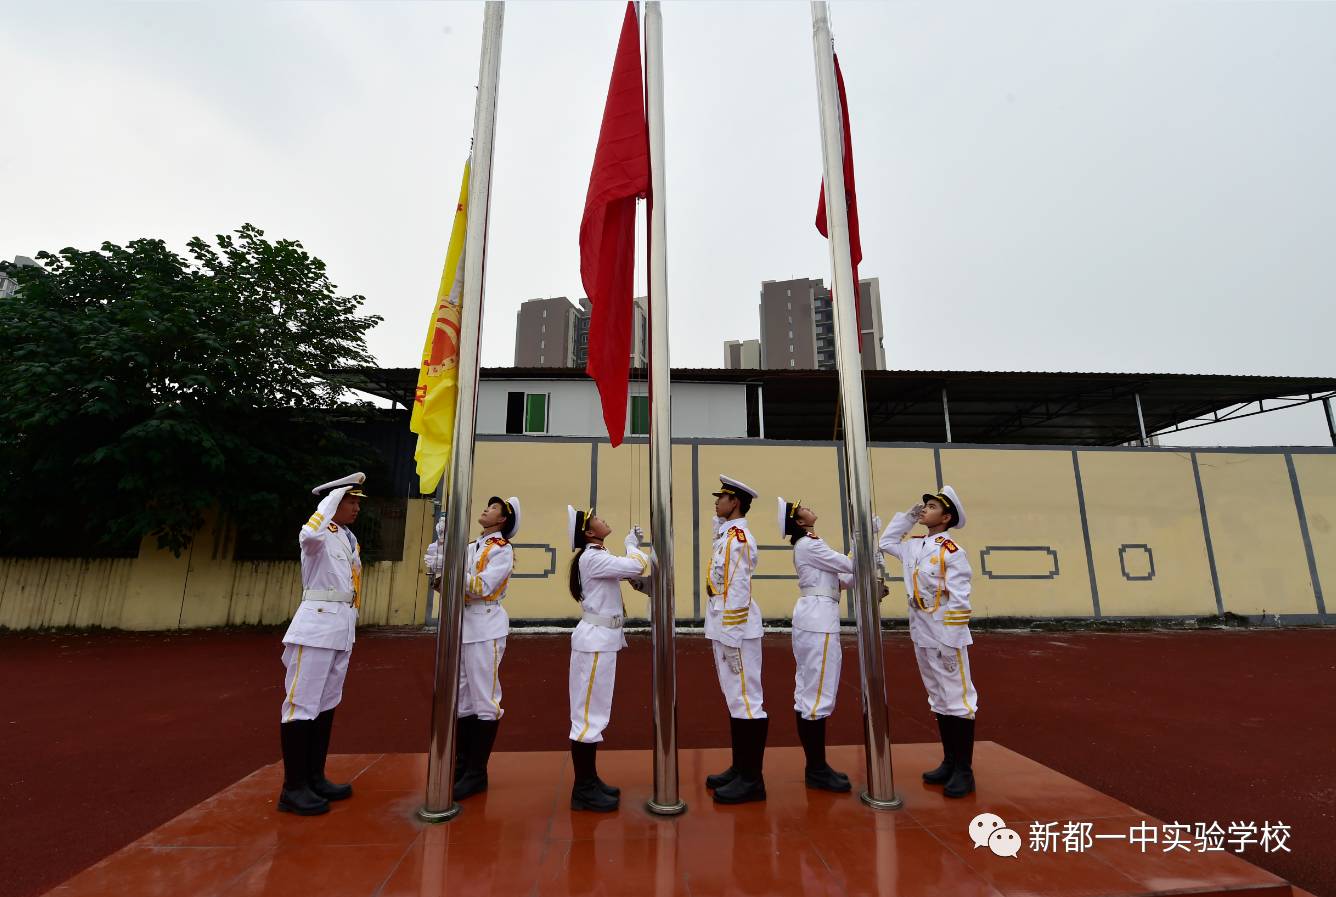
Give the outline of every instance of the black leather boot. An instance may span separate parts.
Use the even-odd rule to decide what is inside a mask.
[[[807,754],[807,742],[804,738],[809,738],[811,733],[815,732],[818,737],[813,741],[817,766],[824,766],[833,777],[846,783],[850,781],[847,774],[830,767],[826,759],[826,717],[815,721],[807,719],[799,712],[795,710],[795,716],[798,721],[799,738],[804,747],[805,754]],[[807,726],[804,722],[816,724]],[[810,758],[808,765],[812,765]]]
[[[457,718],[455,737],[455,757],[454,782],[458,783],[463,776],[467,765],[469,748],[477,720],[476,714]]]
[[[310,751],[309,785],[311,791],[328,801],[343,800],[352,797],[353,789],[350,784],[337,784],[328,780],[325,775],[325,765],[330,743],[335,709],[330,709],[319,714],[314,722]]]
[[[815,719],[805,718],[800,712],[795,711],[799,738],[804,750],[806,760],[805,769],[805,783],[807,787],[839,793],[851,791],[851,784],[847,776],[832,769],[826,760],[825,740],[826,718]]]
[[[315,722],[311,720],[294,720],[280,725],[280,737],[284,766],[284,782],[277,804],[277,810],[304,816],[320,815],[329,812],[329,802],[311,790],[309,785],[310,751]]]
[[[499,726],[499,720],[489,720],[477,719],[473,724],[473,732],[470,741],[465,773],[455,785],[453,797],[457,801],[487,790],[488,784],[487,767]]]
[[[710,790],[715,790],[727,784],[737,777],[739,764],[739,750],[741,725],[747,721],[730,717],[730,737],[732,753],[732,761],[729,767],[721,773],[707,776],[706,781],[706,787]]]
[[[943,749],[943,759],[938,768],[922,773],[922,779],[925,783],[935,785],[942,785],[950,780],[954,767],[954,762],[952,746],[953,742],[953,732],[950,720],[955,718],[940,714],[935,714]]]
[[[620,788],[615,786],[609,785],[598,776],[595,763],[593,775],[595,783],[604,794],[614,798],[619,798],[620,794]],[[595,748],[595,760],[596,754],[597,742],[591,743]]]
[[[766,794],[763,776],[763,758],[768,729],[768,718],[737,721],[740,726],[736,777],[714,791],[713,798],[716,803],[733,804],[765,800]]]
[[[974,741],[975,720],[962,717],[952,717],[952,727],[954,731],[954,755],[955,765],[951,776],[944,789],[944,796],[951,798],[961,798],[975,791],[975,782],[972,770],[972,756]]]
[[[606,793],[600,786],[596,770],[596,744],[571,741],[571,751],[574,774],[574,780],[570,805],[572,810],[582,810],[598,812],[611,812],[619,807],[619,799]]]
[[[595,771],[594,775],[595,781],[598,787],[604,794],[614,798],[619,798],[621,792],[619,787],[610,785],[603,781],[597,772],[595,764]],[[597,742],[594,747],[597,748]]]

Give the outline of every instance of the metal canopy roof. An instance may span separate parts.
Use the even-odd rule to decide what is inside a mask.
[[[1034,372],[874,371],[864,373],[870,440],[877,442],[947,442],[943,392],[949,407],[951,438],[954,442],[990,444],[1115,445],[1138,441],[1137,396],[1148,434],[1167,433],[1292,406],[1336,395],[1336,378],[1177,374]],[[836,371],[674,369],[673,381],[755,384],[760,387],[766,439],[829,440],[843,436],[837,420],[838,386]],[[353,388],[409,407],[416,383],[418,369],[361,368],[340,372],[336,378]],[[558,368],[483,368],[482,380],[558,380],[587,379],[583,370]],[[632,379],[644,379],[644,371],[634,371]]]

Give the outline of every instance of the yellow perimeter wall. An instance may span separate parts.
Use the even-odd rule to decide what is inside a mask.
[[[974,618],[1145,617],[1281,614],[1284,619],[1315,622],[1325,618],[1322,583],[1336,589],[1336,451],[1004,448],[899,446],[872,449],[876,507],[886,520],[940,480],[956,486],[969,512],[968,527],[954,537],[968,552],[974,572]],[[0,558],[0,627],[98,626],[140,630],[283,623],[295,609],[300,591],[295,535],[292,562],[233,562],[230,536],[207,527],[180,559],[146,541],[138,558],[106,560]],[[566,591],[565,505],[594,502],[619,539],[632,521],[648,526],[647,450],[642,442],[617,448],[589,440],[491,439],[477,446],[475,504],[493,494],[521,496],[525,513],[506,605],[514,619],[560,619],[573,617],[576,606]],[[678,444],[673,456],[678,616],[698,618],[717,473],[737,476],[761,492],[749,519],[762,553],[753,592],[767,618],[786,618],[797,596],[790,549],[775,529],[775,496],[801,500],[819,513],[818,532],[834,545],[843,547],[841,450],[835,445],[722,441]],[[366,572],[362,619],[368,625],[421,624],[428,616],[428,598],[420,551],[430,532],[430,501],[410,500],[403,560],[374,563]],[[893,594],[883,604],[884,617],[904,618],[898,562],[888,558]],[[630,615],[645,615],[645,598],[627,588]],[[310,513],[305,507],[293,509],[294,530]]]

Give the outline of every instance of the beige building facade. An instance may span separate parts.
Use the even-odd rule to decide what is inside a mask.
[[[1297,623],[1331,622],[1324,593],[1336,580],[1336,452],[1331,449],[1203,449],[988,447],[946,444],[872,447],[876,509],[885,519],[943,481],[956,487],[969,509],[969,526],[955,537],[973,565],[973,619],[1209,618],[1225,612]],[[0,558],[0,627],[22,630],[67,626],[154,630],[285,623],[300,602],[300,578],[295,531],[311,508],[294,508],[293,558],[285,561],[235,561],[232,532],[210,525],[180,559],[146,539],[137,557],[117,559]],[[619,534],[633,521],[649,527],[648,488],[632,477],[634,457],[644,458],[643,444],[613,448],[600,439],[529,439],[480,437],[475,472],[475,499],[497,493],[521,495],[526,512],[507,600],[508,613],[517,620],[569,620],[573,606],[563,584],[571,555],[565,544],[566,504],[597,506]],[[841,509],[841,451],[838,444],[682,439],[673,448],[677,613],[683,621],[700,619],[702,570],[708,562],[712,492],[720,472],[740,476],[761,493],[751,521],[761,552],[753,591],[766,619],[786,620],[798,595],[789,546],[773,527],[774,496],[800,499],[821,514],[820,533],[836,547],[846,548]],[[401,556],[367,565],[361,619],[365,625],[421,625],[434,616],[421,557],[431,529],[431,502],[409,499]],[[906,612],[897,562],[888,559],[892,594],[881,604],[884,618],[904,620]],[[627,589],[628,614],[645,617],[645,598]]]

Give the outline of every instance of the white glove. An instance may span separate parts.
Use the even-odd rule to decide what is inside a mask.
[[[919,520],[923,513],[924,509],[924,505],[920,502],[911,506],[906,512],[909,517],[915,521]]]
[[[741,674],[743,669],[742,665],[741,648],[734,648],[724,647],[723,651],[731,671],[735,674]]]
[[[628,532],[623,542],[628,550],[638,550],[639,539],[638,538],[634,528],[629,532]]]
[[[631,531],[639,542],[644,540],[644,533],[643,528],[638,524],[634,524]]]
[[[443,564],[440,555],[436,549],[436,544],[432,542],[424,556],[424,563],[430,573],[434,576],[439,577],[443,568]]]
[[[881,518],[877,515],[874,515],[872,519],[872,526],[874,533],[879,533],[883,530]]]
[[[437,520],[435,529],[437,540],[444,535],[445,529],[445,518],[443,516]]]

